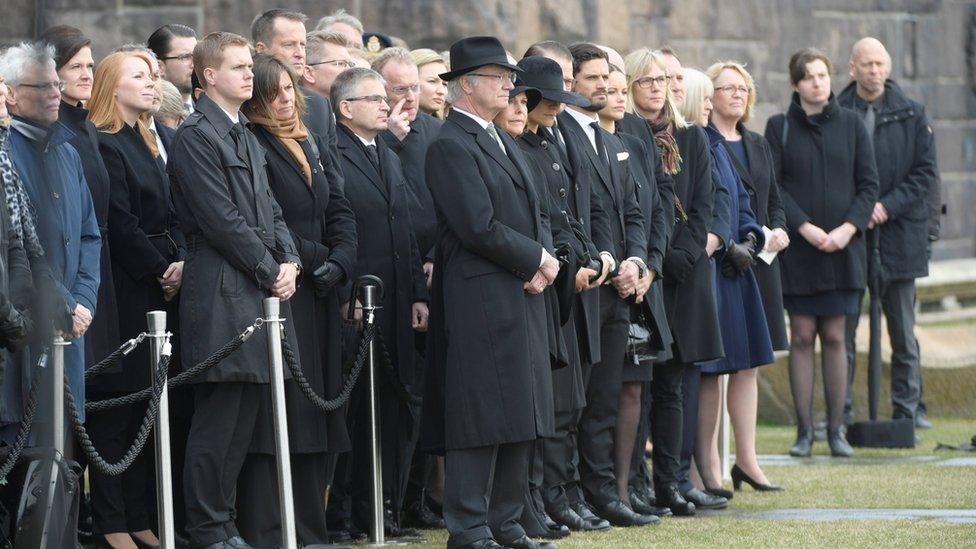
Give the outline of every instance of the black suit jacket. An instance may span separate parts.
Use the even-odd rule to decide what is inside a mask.
[[[540,203],[525,159],[515,141],[501,133],[507,155],[475,119],[453,110],[427,152],[426,176],[438,217],[440,238],[436,253],[432,292],[431,331],[428,338],[428,367],[424,409],[423,446],[432,452],[532,440],[553,432],[552,393],[544,296],[528,294],[523,287],[539,269],[543,247],[552,250],[551,237],[540,213]]]
[[[174,139],[177,131],[164,125],[157,120],[155,122],[155,127],[160,137],[160,141],[162,142],[163,146],[167,153],[171,150]]]
[[[313,91],[305,88],[301,88],[306,104],[306,109],[303,122],[309,132],[314,136],[316,145],[322,162],[323,170],[330,183],[334,181],[342,188],[344,179],[340,165],[337,147],[337,126],[331,104],[328,98],[324,98]]]
[[[410,132],[402,142],[388,130],[379,135],[386,144],[399,158],[408,184],[411,215],[411,220],[421,254],[425,258],[432,257],[432,249],[435,243],[437,234],[437,220],[433,202],[426,182],[425,171],[426,151],[431,141],[436,137],[443,122],[437,118],[421,112],[410,125]]]
[[[340,125],[338,129],[338,148],[345,177],[345,192],[356,219],[358,242],[358,256],[351,280],[365,274],[377,275],[384,283],[383,308],[377,314],[380,330],[400,375],[401,382],[409,385],[414,383],[415,370],[414,357],[414,334],[411,323],[412,303],[428,300],[426,280],[421,267],[421,259],[412,229],[408,186],[397,157],[380,138],[375,141],[381,168],[377,170],[367,156],[365,147],[357,136],[346,126]]]

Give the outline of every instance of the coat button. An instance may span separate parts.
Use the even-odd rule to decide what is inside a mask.
[[[391,213],[389,216],[389,220],[392,222],[393,221],[395,217],[394,218],[394,214]]]
[[[60,194],[57,192],[53,192],[53,197],[54,199],[58,199],[60,198]]]
[[[575,185],[575,189],[578,193],[580,191],[580,187],[579,184],[577,184]]]
[[[559,164],[554,162],[552,165],[552,169],[558,172],[561,168]]]
[[[394,253],[394,258],[395,260],[399,260],[400,256],[401,255],[397,252]]]
[[[560,188],[559,191],[559,196],[563,198],[564,198],[567,196],[567,192],[565,188]]]

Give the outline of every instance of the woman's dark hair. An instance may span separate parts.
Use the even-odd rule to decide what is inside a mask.
[[[91,46],[91,40],[85,36],[80,29],[66,25],[59,25],[49,28],[39,37],[39,41],[49,44],[55,48],[55,57],[56,69],[59,70],[83,48]]]
[[[826,66],[828,73],[833,73],[833,68],[832,63],[825,53],[818,49],[814,48],[805,48],[796,52],[791,56],[788,67],[791,84],[796,85],[807,76],[807,65],[812,62],[819,60],[823,62]]]
[[[249,116],[255,113],[271,120],[275,119],[270,107],[271,103],[276,99],[280,89],[279,84],[282,73],[288,74],[294,87],[296,116],[302,118],[305,111],[305,102],[299,86],[298,76],[290,65],[271,55],[262,53],[254,55],[253,62],[253,90],[252,97],[241,107],[244,114]]]
[[[170,53],[172,41],[173,37],[196,38],[196,34],[194,30],[186,25],[178,24],[168,24],[160,27],[151,34],[146,43],[148,48],[152,50],[160,61]]]

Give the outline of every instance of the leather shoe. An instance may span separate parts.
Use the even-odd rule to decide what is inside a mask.
[[[853,449],[846,439],[845,429],[842,425],[841,427],[828,429],[828,441],[831,451],[831,455],[834,457],[849,457],[853,456]]]
[[[239,536],[234,536],[234,537],[212,544],[204,546],[203,549],[255,549],[248,544],[244,539]]]
[[[656,494],[656,498],[658,505],[664,506],[668,507],[675,516],[691,516],[695,514],[695,505],[685,499],[675,485],[671,485],[665,487],[661,493]]]
[[[642,515],[669,516],[672,514],[670,509],[655,506],[651,504],[634,490],[630,490],[629,496],[630,500],[630,508],[635,512]]]
[[[916,429],[920,429],[925,430],[933,428],[932,422],[928,420],[926,414],[917,411],[914,420]]]
[[[722,497],[728,500],[732,500],[734,495],[733,491],[725,489],[720,487],[714,488],[707,488],[703,491],[708,494],[718,497]]]
[[[797,438],[794,444],[789,451],[790,456],[797,457],[810,457],[812,453],[812,447],[814,440],[814,431],[812,427],[806,426],[800,426],[798,429]]]
[[[548,532],[542,536],[545,539],[553,540],[568,537],[570,534],[570,529],[566,526],[557,523],[544,511],[542,511],[543,522]]]
[[[485,538],[463,546],[459,549],[500,549],[504,547],[491,538]]]
[[[587,523],[571,508],[565,504],[558,507],[554,507],[547,509],[547,515],[557,523],[562,525],[573,531],[581,531],[587,529]]]
[[[599,531],[609,529],[611,526],[609,522],[595,515],[586,502],[579,501],[571,505],[573,510],[583,520],[586,525],[583,529],[585,531]]]
[[[443,519],[439,516],[429,507],[425,498],[419,498],[418,500],[410,504],[404,519],[405,525],[422,529],[443,529],[446,527]]]
[[[522,537],[510,542],[505,542],[500,545],[513,549],[557,549],[557,545],[546,542],[538,542],[524,535]]]
[[[636,513],[625,505],[622,501],[617,500],[609,503],[598,510],[598,515],[609,521],[612,525],[624,527],[653,525],[660,523],[660,519],[656,516],[652,515],[645,515]]]
[[[728,500],[724,497],[714,496],[694,488],[682,494],[685,499],[695,505],[697,509],[710,509],[714,510],[727,508],[728,504]]]

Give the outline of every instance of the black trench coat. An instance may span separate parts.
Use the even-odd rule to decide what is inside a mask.
[[[252,129],[266,153],[268,181],[307,272],[305,278],[289,301],[295,329],[287,335],[292,348],[298,352],[304,373],[313,389],[325,399],[334,399],[342,388],[341,326],[338,292],[334,291],[322,298],[316,297],[311,272],[328,260],[335,262],[347,273],[353,272],[356,255],[356,225],[348,201],[336,183],[327,179],[321,161],[306,140],[302,147],[313,171],[311,185],[307,182],[299,166],[277,138],[256,124]],[[328,414],[320,411],[311,404],[292,380],[285,384],[290,449],[292,453],[343,452],[351,449],[345,421],[345,407]],[[270,394],[264,393],[261,398],[261,404],[250,452],[275,454]]]
[[[196,104],[196,109],[181,126],[175,138],[168,164],[177,216],[187,240],[187,253],[180,296],[180,331],[184,368],[201,362],[259,318],[264,318],[263,303],[279,272],[281,262],[301,262],[296,247],[269,186],[263,149],[250,131],[244,131],[247,155],[239,156],[230,133],[232,122],[219,107],[203,93]],[[270,380],[267,335],[257,334],[218,366],[194,379],[198,382],[228,381],[266,383]],[[295,333],[289,302],[283,301],[280,312],[287,333]]]
[[[522,288],[539,268],[543,248],[552,250],[551,235],[542,223],[539,200],[519,146],[505,134],[501,134],[507,156],[475,120],[454,110],[427,151],[427,180],[438,214],[440,240],[437,247],[432,293],[432,325],[428,340],[428,370],[423,414],[422,447],[433,452],[533,440],[541,436],[553,436],[554,426],[544,295],[531,295]]]
[[[748,193],[752,210],[759,224],[772,229],[780,228],[787,231],[785,214],[779,192],[775,168],[769,144],[762,135],[747,129],[740,122],[738,126],[746,152],[748,167],[742,165],[727,143],[726,145],[732,162]],[[770,266],[758,259],[752,269],[759,287],[772,345],[774,350],[788,350],[789,344],[785,324],[780,263],[780,259],[778,255]]]
[[[167,312],[167,330],[175,334],[179,332],[176,300],[166,302],[157,278],[163,275],[171,263],[182,260],[185,253],[185,240],[178,226],[170,194],[170,182],[160,158],[154,157],[138,131],[126,125],[117,133],[98,132],[99,148],[109,175],[111,185],[108,240],[111,252],[111,265],[118,302],[104,304],[103,308],[116,310],[120,323],[120,334],[124,341],[147,330],[146,312],[160,310]],[[150,346],[144,343],[124,359],[122,371],[117,374],[102,374],[88,383],[89,389],[102,391],[129,392],[150,386]]]
[[[855,112],[841,107],[832,96],[822,112],[809,118],[800,106],[798,94],[794,93],[788,113],[774,116],[767,123],[765,135],[772,151],[785,210],[791,245],[782,256],[783,295],[809,295],[836,290],[863,290],[866,285],[866,243],[863,237],[878,194],[878,178],[872,145],[866,127]],[[817,250],[798,233],[798,227],[808,221],[828,232],[849,221],[859,229],[845,249],[829,254]],[[783,146],[784,117],[788,118],[785,150]]]

